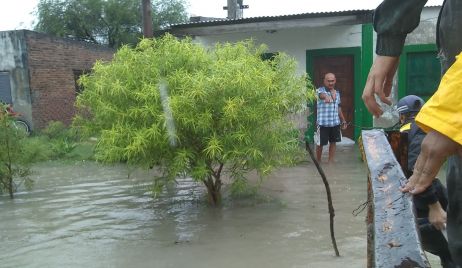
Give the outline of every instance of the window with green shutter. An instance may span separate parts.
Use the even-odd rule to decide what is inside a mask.
[[[416,95],[421,97],[425,100],[429,99],[437,89],[441,78],[441,68],[439,60],[437,57],[437,49],[435,44],[425,44],[421,45],[411,45],[405,46],[400,58],[399,75],[399,81],[398,98],[401,98],[407,95]]]
[[[425,99],[428,99],[436,90],[440,82],[441,70],[440,64],[435,50],[430,52],[418,52],[408,53],[407,60],[406,95],[416,95],[420,96]]]

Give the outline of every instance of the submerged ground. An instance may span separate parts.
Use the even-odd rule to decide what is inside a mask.
[[[331,186],[335,211],[335,231],[341,257],[335,257],[329,234],[329,217],[324,186],[313,164],[307,160],[295,167],[279,170],[264,182],[258,195],[245,197],[241,200],[226,197],[222,208],[210,208],[205,202],[203,185],[185,179],[154,200],[149,189],[151,173],[142,171],[131,172],[124,166],[101,166],[91,162],[82,162],[71,164],[52,162],[34,167],[36,185],[32,191],[19,192],[13,201],[4,196],[0,197],[0,267],[248,267],[326,267],[357,268],[366,266],[366,238],[365,211],[354,217],[353,211],[366,201],[366,187],[367,171],[360,159],[358,149],[353,145],[339,148],[337,155],[337,163],[323,166]]]

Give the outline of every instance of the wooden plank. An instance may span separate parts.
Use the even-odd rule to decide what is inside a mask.
[[[399,187],[404,184],[406,180],[400,165],[396,159],[383,130],[363,130],[361,135],[363,155],[367,164],[369,170],[368,193],[369,202],[368,217],[368,267],[395,267],[399,268],[410,267],[431,267],[422,249],[413,211],[412,197],[399,191]]]

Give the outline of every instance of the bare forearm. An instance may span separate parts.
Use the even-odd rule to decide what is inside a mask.
[[[345,118],[342,111],[341,107],[339,107],[338,111],[339,117],[341,121],[342,122],[346,122]]]
[[[430,204],[429,207],[429,219],[430,223],[434,225],[436,229],[440,230],[444,230],[446,227],[447,216],[446,213],[441,206],[442,205],[438,202],[433,203],[435,204]]]

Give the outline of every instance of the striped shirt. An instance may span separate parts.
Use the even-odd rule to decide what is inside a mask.
[[[328,94],[326,95],[331,96],[331,92],[324,87],[317,88],[317,123],[319,126],[330,127],[340,125],[339,108],[340,103],[341,103],[339,90],[337,90],[336,94],[336,98],[334,102],[328,103],[321,99],[320,98],[320,94],[323,93]]]

